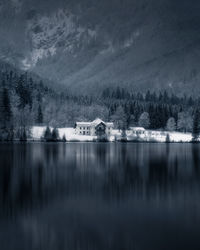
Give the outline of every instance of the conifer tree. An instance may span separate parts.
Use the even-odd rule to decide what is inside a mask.
[[[23,142],[27,141],[27,137],[26,130],[27,129],[23,128],[20,134],[20,141],[24,141]]]
[[[193,141],[197,141],[200,134],[200,114],[198,109],[197,108],[194,115],[193,124]]]
[[[47,127],[44,134],[44,138],[47,142],[52,140],[52,135],[51,131],[49,127]]]
[[[0,126],[1,134],[0,136],[2,140],[12,140],[13,134],[12,114],[10,99],[9,94],[7,88],[4,87],[2,92],[0,94]]]
[[[66,140],[67,142],[66,137],[64,133],[62,140],[62,142],[66,142]]]
[[[42,124],[43,122],[43,115],[41,105],[39,105],[38,108],[37,118],[37,122],[38,124]]]
[[[193,121],[191,115],[187,112],[180,112],[178,115],[177,128],[179,131],[184,132],[185,132],[185,133],[190,131],[191,133],[193,125],[193,123],[192,125]]]
[[[176,129],[176,123],[174,118],[172,117],[170,118],[169,118],[167,122],[166,129],[169,131],[175,131]]]
[[[139,119],[138,124],[140,127],[145,127],[143,128],[148,129],[150,125],[150,121],[149,114],[147,112],[143,112],[145,113],[142,113]]]
[[[117,129],[121,130],[119,129],[125,130],[127,127],[127,116],[125,112],[123,107],[121,106],[119,106],[116,111],[112,117],[113,122],[114,120],[115,125],[117,128]]]
[[[168,133],[166,136],[166,143],[170,143],[170,135]]]
[[[58,141],[59,139],[59,133],[57,128],[54,128],[52,132],[52,140],[54,141]]]

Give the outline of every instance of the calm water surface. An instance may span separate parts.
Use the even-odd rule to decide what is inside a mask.
[[[85,143],[53,144],[32,143],[28,144],[0,144],[0,250],[82,250],[131,249],[142,250],[200,249],[200,145],[184,144],[155,144]]]

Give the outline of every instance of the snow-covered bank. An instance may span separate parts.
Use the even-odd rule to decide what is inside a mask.
[[[134,141],[134,140],[138,141],[153,142],[186,142],[184,143],[193,141],[192,140],[192,134],[190,133],[173,132],[163,131],[159,131],[145,130],[144,133],[140,134],[135,134],[131,131],[127,131],[127,140],[130,141]]]
[[[67,141],[92,141],[96,138],[95,137],[91,136],[86,136],[76,135],[75,133],[75,129],[73,128],[59,128],[58,130],[59,136],[61,139],[65,135]],[[40,140],[44,135],[46,128],[47,127],[38,127],[34,126],[33,128],[32,126],[31,132],[32,138],[35,140]],[[53,128],[49,128],[52,130],[53,130]]]
[[[161,131],[144,130],[142,133],[138,133],[132,130],[127,130],[126,133],[127,137],[127,141],[131,141],[152,142],[164,142],[168,141],[173,142],[191,142],[192,140],[192,134],[190,133],[173,132]],[[58,130],[59,136],[61,139],[65,135],[67,141],[68,141],[92,142],[98,138],[95,136],[81,135],[77,135],[74,128],[59,128]],[[32,139],[35,140],[39,140],[43,137],[46,127],[42,127],[34,126],[31,130]],[[113,130],[111,136],[109,137],[109,141],[113,141],[122,139],[121,138],[121,132],[118,130]],[[52,127],[51,130],[53,129]]]

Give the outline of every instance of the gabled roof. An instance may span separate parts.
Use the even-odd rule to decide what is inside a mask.
[[[101,123],[105,124],[105,122],[98,118],[96,119],[92,122],[93,125],[97,125]]]
[[[113,126],[113,123],[110,122],[108,123],[105,122],[99,118],[96,118],[94,121],[90,122],[76,122],[76,125],[83,126],[96,126],[102,123],[106,125],[107,126]]]
[[[141,127],[131,127],[132,130],[139,131],[145,131],[145,128]]]
[[[96,126],[95,124],[95,128],[100,127],[98,126],[102,126],[106,127],[107,126],[106,123],[100,122],[102,123],[98,123]]]

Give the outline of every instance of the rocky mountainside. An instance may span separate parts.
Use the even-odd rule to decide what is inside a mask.
[[[107,86],[114,86],[118,85],[138,90],[157,89],[167,89],[171,91],[196,93],[200,91],[199,85],[200,75],[199,65],[200,61],[200,4],[198,0],[187,1],[183,0],[101,0],[65,0],[0,0],[0,60],[10,63],[22,69],[31,71],[54,82],[56,87],[61,85],[69,88],[73,91],[95,93]]]

